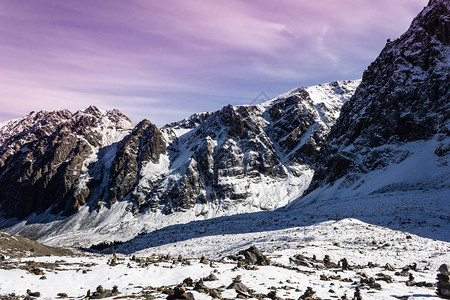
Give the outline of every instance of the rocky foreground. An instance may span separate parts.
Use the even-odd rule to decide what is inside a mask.
[[[352,219],[339,221],[329,221],[310,226],[238,235],[226,235],[197,238],[150,248],[130,255],[115,253],[107,255],[96,253],[73,254],[69,256],[14,257],[3,254],[0,264],[0,299],[20,299],[27,298],[56,299],[60,298],[83,299],[238,299],[392,299],[426,299],[436,297],[438,268],[444,263],[450,261],[450,243],[433,240],[368,224]],[[441,285],[439,291],[446,291],[446,279],[448,285],[448,273],[442,266],[439,278]]]

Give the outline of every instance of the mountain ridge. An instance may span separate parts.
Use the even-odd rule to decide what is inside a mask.
[[[226,106],[219,111],[195,114],[186,119],[158,128],[146,119],[135,125],[118,110],[102,111],[94,106],[72,113],[67,110],[33,112],[23,118],[5,122],[0,129],[2,144],[0,149],[2,166],[19,164],[15,170],[17,175],[11,170],[0,169],[0,179],[6,188],[2,190],[7,193],[9,186],[14,186],[22,165],[29,164],[22,172],[21,190],[32,189],[41,177],[51,178],[53,174],[41,175],[42,170],[58,169],[63,161],[72,161],[73,165],[65,169],[63,177],[66,192],[56,193],[55,205],[48,201],[37,201],[34,207],[23,208],[15,215],[21,202],[19,193],[15,201],[8,201],[6,194],[1,197],[3,214],[21,219],[33,213],[41,213],[50,207],[52,213],[67,215],[74,213],[83,205],[88,205],[93,209],[109,207],[119,200],[131,203],[129,210],[136,214],[149,210],[162,210],[166,214],[176,211],[185,211],[197,206],[203,206],[201,214],[205,215],[213,207],[232,207],[237,203],[257,209],[272,209],[286,204],[302,192],[312,174],[308,167],[308,157],[321,146],[343,103],[348,99],[359,81],[339,81],[307,88],[298,88],[265,103],[257,105]],[[258,189],[253,193],[258,193],[268,183],[289,198],[282,200],[248,200],[252,193],[243,192],[251,186]],[[50,158],[42,158],[43,150],[35,145],[42,139],[52,142],[59,151]],[[282,190],[290,185],[293,179],[292,196]],[[287,185],[277,189],[278,180],[285,180]],[[48,185],[45,181],[39,188],[45,192]],[[60,208],[70,202],[69,198],[75,199],[72,205]],[[63,146],[70,137],[73,144]],[[305,153],[304,157],[298,159],[296,153]],[[25,156],[29,147],[32,158]],[[301,141],[303,149],[298,146],[297,140]],[[55,188],[48,193],[55,194]]]

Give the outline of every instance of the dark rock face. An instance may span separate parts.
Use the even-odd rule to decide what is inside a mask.
[[[74,114],[66,110],[50,112],[33,112],[23,118],[9,123],[1,129],[0,164],[0,198],[1,212],[4,217],[15,217],[21,219],[33,213],[39,214],[51,208],[51,213],[69,215],[85,204],[90,192],[88,187],[80,184],[86,160],[93,154],[94,149],[108,144],[106,130],[110,133],[126,134],[132,125],[128,118],[117,111],[101,112],[95,107],[91,106],[84,112],[80,111]]]
[[[119,143],[117,153],[110,171],[108,187],[108,198],[110,205],[126,197],[136,185],[139,179],[139,174],[144,163],[149,162],[157,164],[161,154],[166,154],[166,143],[159,129],[147,120],[142,120],[127,137]]]
[[[387,44],[379,56],[364,73],[362,81],[351,100],[344,104],[341,114],[329,135],[327,144],[323,147],[318,155],[317,168],[313,181],[309,189],[310,191],[322,185],[333,182],[339,178],[357,173],[363,173],[387,166],[392,163],[398,163],[408,156],[408,152],[398,150],[395,145],[418,140],[428,140],[437,134],[444,138],[449,136],[450,82],[450,37],[449,33],[450,23],[450,6],[449,1],[433,1],[414,19],[409,30],[398,39]],[[383,145],[394,145],[391,147],[375,148]]]
[[[341,106],[353,93],[359,81],[343,81],[306,88],[299,88],[264,104],[234,107],[229,105],[216,112],[196,114],[184,120],[167,125],[160,130],[146,119],[134,127],[130,120],[117,110],[104,112],[93,106],[73,114],[67,110],[51,112],[34,112],[20,120],[12,121],[0,127],[0,193],[1,217],[22,219],[34,213],[40,214],[48,210],[53,214],[71,215],[87,203],[91,209],[109,207],[120,200],[130,202],[126,209],[136,214],[150,210],[169,214],[175,211],[186,211],[198,204],[205,206],[195,214],[207,214],[209,205],[225,210],[238,205],[259,209],[272,209],[299,196],[308,184],[312,174],[311,165],[315,154],[325,142],[330,129],[337,117]],[[327,95],[327,99],[317,98],[317,95]],[[281,191],[282,195],[272,190]]]
[[[259,249],[254,246],[252,246],[246,250],[242,250],[238,252],[239,255],[243,255],[245,257],[244,262],[248,264],[257,265],[270,265],[270,260],[265,256],[262,253]]]
[[[335,100],[329,103],[324,99],[312,99],[316,91],[309,88],[296,89],[265,104],[233,107],[229,105],[216,112],[195,114],[187,119],[167,125],[160,129],[145,119],[133,128],[129,119],[117,110],[103,112],[93,106],[73,114],[67,110],[51,112],[34,112],[20,120],[12,121],[0,128],[0,197],[1,213],[4,218],[24,218],[33,213],[39,214],[49,210],[54,214],[70,215],[86,204],[96,208],[106,205],[110,206],[118,201],[130,201],[130,209],[137,213],[149,210],[160,210],[167,214],[192,209],[194,205],[211,203],[227,209],[236,204],[249,205],[251,197],[261,197],[259,189],[267,183],[302,178],[302,184],[290,197],[295,198],[309,181],[312,173],[310,166],[315,153],[323,145],[344,101],[352,94],[358,83],[349,81],[332,83],[314,87]],[[277,199],[270,198],[262,191],[266,204],[257,204],[262,210],[277,206]],[[256,192],[250,187],[257,184]]]
[[[233,107],[229,105],[213,113],[195,115],[185,120],[167,125],[161,129],[166,138],[170,143],[167,149],[170,160],[170,171],[158,184],[145,189],[138,186],[134,194],[139,195],[140,210],[161,208],[166,214],[174,211],[191,209],[195,204],[211,204],[227,209],[233,205],[247,205],[252,197],[264,198],[268,195],[256,194],[251,185],[264,185],[263,181],[287,182],[293,178],[307,177],[314,154],[324,143],[346,97],[353,92],[359,82],[332,82],[316,88],[322,90],[329,89],[330,97],[336,98],[335,104],[328,104],[326,99],[311,98],[315,91],[308,88],[299,88],[264,104]],[[258,204],[263,210],[265,204]]]

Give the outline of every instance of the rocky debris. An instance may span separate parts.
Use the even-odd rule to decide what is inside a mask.
[[[85,298],[94,299],[100,299],[115,296],[119,294],[118,288],[117,286],[113,286],[112,290],[106,289],[104,289],[102,285],[99,285],[94,293],[90,294],[90,292],[89,290]]]
[[[73,114],[67,110],[62,110],[51,112],[40,111],[31,113],[23,118],[9,122],[6,126],[0,127],[0,184],[2,188],[0,192],[0,201],[3,217],[23,219],[33,213],[40,214],[48,209],[55,214],[69,215],[77,211],[81,206],[85,204],[91,192],[90,188],[82,183],[86,174],[88,158],[99,148],[108,147],[129,132],[133,125],[129,119],[118,111],[101,112],[93,106],[86,110],[77,112]]]
[[[436,293],[442,298],[446,299],[450,299],[450,275],[449,268],[447,264],[442,264],[439,268],[438,270],[439,272],[437,276],[437,281],[438,279],[437,285],[437,289]]]
[[[208,276],[203,278],[204,281],[217,281],[218,279],[216,275],[212,273]]]
[[[184,286],[178,285],[180,286],[176,286],[173,290],[173,294],[169,294],[166,299],[169,300],[181,299],[192,300],[196,300],[191,292],[186,292],[186,288]]]
[[[323,261],[324,266],[327,268],[339,268],[339,265],[331,261],[330,257],[328,256],[330,255],[325,255]],[[348,264],[347,265],[348,267]]]
[[[221,296],[221,291],[218,289],[210,289],[209,295],[214,299],[223,299],[222,294]]]
[[[207,260],[205,256],[203,254],[200,259],[200,263],[205,264],[209,264],[210,262],[211,261]]]
[[[377,276],[376,280],[384,281],[388,283],[392,283],[393,281],[392,277],[386,274],[381,273],[377,273],[376,276]]]
[[[361,292],[360,291],[359,287],[356,287],[355,290],[353,300],[362,300]]]
[[[249,297],[251,296],[251,292],[252,292],[246,285],[241,282],[241,275],[239,275],[234,278],[233,277],[233,282],[226,288],[229,289],[233,289],[237,292],[238,296]]]
[[[59,298],[68,298],[68,297],[67,293],[58,293],[57,296]]]
[[[209,293],[209,289],[204,283],[203,279],[200,279],[199,281],[195,283],[194,290],[198,291],[200,293],[207,293],[205,294]]]
[[[348,262],[346,258],[342,258],[339,262],[339,263],[337,264],[341,266],[342,270],[351,270],[351,267]]]
[[[308,300],[321,299],[317,297],[315,295],[316,292],[311,288],[313,287],[307,287],[307,290],[303,293],[305,294],[301,295],[299,299]]]
[[[395,270],[388,262],[384,267],[385,270],[390,271],[395,271]]]
[[[190,277],[187,278],[183,280],[183,285],[187,286],[192,287],[194,286],[194,282],[192,278]]]
[[[26,297],[24,298],[20,296],[16,296],[15,293],[10,293],[12,294],[4,295],[0,295],[0,300],[17,300],[24,299],[28,297],[28,298],[32,298],[31,297],[27,295],[28,296],[24,296]]]
[[[271,291],[267,294],[267,298],[274,300],[282,300],[282,298],[278,296],[277,297],[277,293],[274,289],[273,291]]]
[[[298,254],[293,257],[290,257],[289,259],[290,263],[292,263],[298,266],[310,267],[314,266],[313,265],[308,258],[301,254]]]
[[[40,292],[33,292],[30,290],[28,288],[26,292],[28,296],[33,297],[40,297]]]
[[[259,249],[254,246],[252,246],[246,250],[242,250],[238,252],[238,255],[242,255],[243,257],[242,261],[246,263],[246,264],[255,265],[270,265],[270,260],[265,256],[262,253]]]
[[[409,270],[409,267],[404,267],[401,272],[395,272],[396,277],[397,276],[408,277],[412,274],[409,273],[410,268]]]
[[[342,177],[342,185],[351,186],[362,174],[401,162],[409,155],[408,151],[399,150],[397,145],[409,142],[432,139],[438,133],[442,138],[449,137],[447,124],[448,118],[450,91],[450,74],[447,69],[450,63],[449,48],[450,9],[448,1],[431,1],[413,21],[410,27],[400,38],[388,42],[378,57],[365,71],[360,85],[351,99],[343,105],[340,116],[331,130],[326,143],[317,154],[316,171],[306,194],[322,186],[335,182]]]
[[[376,279],[372,277],[368,277],[367,275],[363,274],[361,274],[362,278],[360,280],[361,285],[363,286],[367,286],[372,289],[381,290],[381,286],[380,284],[376,282]]]
[[[38,275],[43,275],[46,273],[43,270],[34,266],[30,266],[28,270],[31,274]]]

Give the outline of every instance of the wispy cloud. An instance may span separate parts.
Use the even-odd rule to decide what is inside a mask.
[[[360,77],[365,68],[381,50],[387,38],[395,38],[405,31],[413,18],[428,0],[341,0],[308,1],[304,0],[258,1],[231,0],[226,3],[202,0],[190,1],[175,0],[161,1],[130,0],[92,1],[85,0],[73,1],[45,0],[41,1],[0,1],[0,107],[0,120],[13,115],[19,116],[38,109],[68,108],[75,111],[93,103],[103,108],[119,108],[136,121],[145,117],[160,125],[199,111],[213,110],[229,103],[242,104],[252,100],[261,90],[272,96],[299,85],[308,85],[338,79],[351,79]]]

